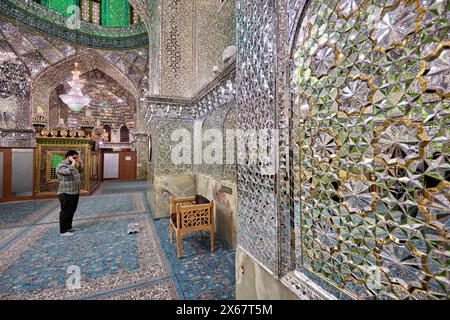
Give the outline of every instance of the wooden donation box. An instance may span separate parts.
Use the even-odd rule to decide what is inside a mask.
[[[96,148],[96,141],[89,138],[85,138],[84,132],[80,130],[52,130],[51,132],[44,130],[36,136],[37,147],[35,170],[37,176],[35,180],[35,187],[36,195],[48,196],[49,195],[56,195],[58,187],[58,178],[56,172],[58,165],[65,159],[65,155],[67,151],[72,149],[77,151],[84,164],[84,171],[81,176],[82,184],[80,194],[90,194],[97,186],[99,182],[99,154]]]

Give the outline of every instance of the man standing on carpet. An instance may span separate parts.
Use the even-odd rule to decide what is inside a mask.
[[[75,229],[72,228],[72,223],[74,214],[77,208],[81,183],[81,174],[84,170],[82,161],[79,156],[78,152],[74,150],[70,150],[65,154],[65,159],[58,167],[56,171],[59,182],[59,187],[57,192],[61,207],[60,216],[60,236],[72,236]]]

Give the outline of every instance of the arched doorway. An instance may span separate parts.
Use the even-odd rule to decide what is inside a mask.
[[[110,126],[108,124],[104,124],[103,127],[102,140],[105,142],[111,142],[111,135],[112,131]]]
[[[126,143],[130,142],[130,131],[126,125],[125,125],[120,128],[120,142],[126,142]]]

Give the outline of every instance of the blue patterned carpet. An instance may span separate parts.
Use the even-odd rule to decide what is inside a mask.
[[[214,253],[210,253],[210,238],[208,232],[204,232],[204,239],[202,239],[199,232],[187,234],[182,238],[182,257],[178,260],[176,243],[174,238],[174,243],[171,244],[168,236],[169,224],[169,219],[163,218],[155,221],[158,234],[162,235],[162,244],[169,260],[172,265],[185,299],[190,300],[222,300],[235,299],[235,252],[231,247],[216,234],[215,249]]]
[[[79,204],[77,210],[77,217],[84,217],[95,214],[106,213],[120,213],[126,212],[132,208],[133,208],[133,200],[132,195],[128,194],[126,195],[117,195],[113,197],[106,198],[96,197],[84,197],[80,199]],[[99,200],[103,200],[101,206],[98,205]]]
[[[30,201],[12,202],[0,203],[0,229],[14,227],[22,225],[30,224],[37,220],[47,213],[46,211],[53,206],[57,205],[57,200],[40,200],[36,201]]]
[[[0,299],[234,299],[234,250],[220,239],[216,239],[216,252],[211,254],[209,248],[209,235],[202,239],[197,233],[186,235],[183,239],[183,259],[176,259],[176,244],[169,244],[168,229],[168,219],[153,220],[144,193],[129,193],[127,188],[147,188],[141,180],[136,182],[109,182],[99,195],[80,198],[79,210],[75,214],[74,227],[80,230],[71,238],[60,237],[58,224],[59,206],[56,200],[18,202],[1,204],[0,228]],[[80,287],[71,291],[66,284],[72,274],[68,272],[68,266],[77,266],[80,271]],[[137,223],[141,232],[135,234],[127,234],[127,228],[130,223]],[[122,194],[102,192],[109,187],[122,190]]]
[[[4,274],[0,280],[0,287],[10,292],[37,290],[65,285],[67,278],[66,269],[73,264],[81,267],[81,273],[86,280],[97,277],[99,274],[108,275],[119,269],[128,271],[137,269],[139,265],[136,236],[127,236],[122,227],[128,223],[134,222],[133,219],[115,220],[77,225],[80,230],[76,237],[64,238],[59,236],[57,227],[49,228],[42,236],[18,257],[10,267],[8,273]],[[111,230],[117,230],[117,232],[108,232]]]
[[[142,192],[147,192],[149,189],[148,181],[144,180],[135,180],[131,181],[127,180],[112,180],[104,182],[96,191],[95,194],[115,194],[125,192],[135,192],[133,193]]]
[[[134,193],[136,194],[126,194],[104,195],[85,197],[80,197],[77,211],[74,217],[74,221],[95,218],[105,218],[115,216],[139,214],[147,214],[147,212],[142,194]],[[42,222],[59,222],[59,215],[53,214]]]

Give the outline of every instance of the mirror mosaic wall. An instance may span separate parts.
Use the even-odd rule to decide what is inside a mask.
[[[374,299],[449,299],[448,247],[450,203],[449,118],[450,88],[450,6],[448,0],[229,0],[219,7],[208,1],[161,1],[134,0],[129,3],[141,10],[151,38],[141,23],[117,31],[124,32],[119,44],[99,26],[84,30],[80,59],[86,72],[99,68],[122,86],[126,85],[136,102],[139,142],[146,147],[138,147],[139,158],[152,159],[145,167],[150,180],[172,176],[177,185],[180,176],[199,174],[236,184],[237,245],[277,280],[289,274],[307,280],[299,290],[311,289],[314,293],[305,298]],[[5,75],[0,81],[0,99],[7,108],[2,111],[2,127],[7,129],[28,128],[32,111],[40,104],[46,105],[50,93],[72,70],[74,50],[72,33],[61,34],[58,22],[41,19],[36,31],[22,32],[22,25],[11,21],[20,15],[25,23],[34,25],[39,17],[47,17],[47,12],[36,11],[34,2],[19,10],[16,6],[19,0],[0,1],[0,7],[8,17],[0,17],[0,42],[3,46],[0,59],[0,70]],[[174,130],[184,129],[184,137],[193,137],[195,122],[203,122],[203,132],[210,128],[252,130],[279,129],[278,171],[273,174],[261,174],[261,165],[242,158],[239,165],[211,165],[173,164],[172,149],[177,139],[171,140]],[[237,57],[222,65],[220,53],[233,42],[237,44]],[[184,178],[182,185],[195,183],[192,177]],[[185,151],[188,159],[194,158],[189,149]],[[222,13],[211,26],[210,19]],[[12,85],[4,79],[16,79]]]
[[[449,120],[450,10],[449,3],[445,1],[391,0],[345,0],[333,1],[310,1],[301,24],[294,51],[291,82],[294,99],[292,107],[294,165],[291,169],[294,191],[295,269],[313,276],[341,298],[377,299],[449,299],[448,248],[450,203]]]

